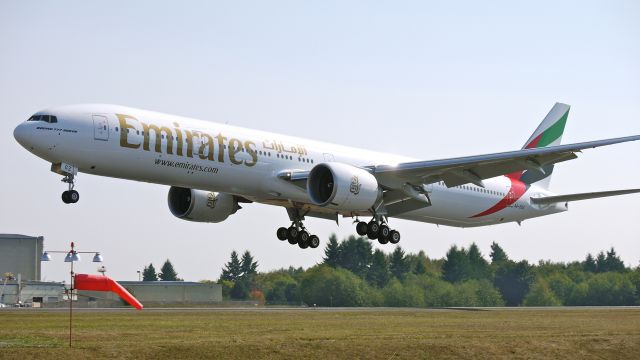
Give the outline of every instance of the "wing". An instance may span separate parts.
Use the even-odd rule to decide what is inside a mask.
[[[396,165],[381,165],[368,167],[382,186],[388,189],[400,189],[407,184],[427,184],[442,181],[449,187],[472,183],[483,187],[482,180],[523,170],[532,170],[544,173],[544,167],[557,163],[577,158],[576,153],[582,150],[626,142],[640,140],[640,135],[587,142],[531,149],[525,149],[514,151],[438,160],[401,163]]]
[[[531,201],[534,204],[543,205],[547,205],[557,203],[575,201],[592,199],[606,197],[624,195],[628,194],[639,193],[640,189],[630,189],[626,190],[620,190],[599,192],[595,192],[575,194],[552,196],[537,198],[532,198]]]

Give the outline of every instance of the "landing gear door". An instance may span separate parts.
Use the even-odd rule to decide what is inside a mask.
[[[93,115],[94,131],[94,140],[100,140],[107,141],[109,137],[109,129],[108,124],[107,117],[103,115]]]

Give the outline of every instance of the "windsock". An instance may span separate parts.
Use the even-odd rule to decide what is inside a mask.
[[[74,288],[78,290],[85,290],[96,291],[113,292],[117,294],[129,304],[139,310],[143,309],[143,305],[123,287],[117,282],[107,276],[101,275],[75,274]]]

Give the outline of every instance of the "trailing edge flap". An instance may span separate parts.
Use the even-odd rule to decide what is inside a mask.
[[[627,190],[620,190],[599,192],[595,192],[576,194],[563,195],[543,197],[541,198],[531,198],[531,203],[538,205],[543,205],[566,202],[599,198],[606,197],[622,195],[635,193],[639,193],[640,189],[629,189]]]

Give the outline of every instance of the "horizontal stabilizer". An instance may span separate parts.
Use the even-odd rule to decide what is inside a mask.
[[[553,196],[538,198],[531,198],[531,203],[539,205],[544,205],[557,203],[574,201],[591,199],[614,196],[630,194],[635,193],[640,193],[640,189],[630,189],[626,190],[620,190],[599,192],[595,192],[576,194],[563,195]]]

